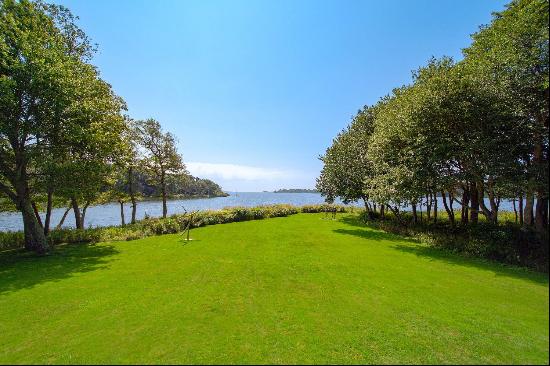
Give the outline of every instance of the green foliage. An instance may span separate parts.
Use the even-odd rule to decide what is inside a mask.
[[[412,222],[412,218],[409,212],[404,215],[405,220],[397,220],[395,216],[389,213],[385,215],[384,220],[364,212],[361,216],[362,220],[369,226],[406,237],[414,238],[421,242],[440,249],[469,256],[483,258],[504,263],[527,267],[544,272],[548,272],[549,255],[548,250],[548,236],[537,232],[533,228],[525,227],[514,223],[513,213],[506,212],[501,215],[498,224],[483,219],[475,225],[462,225],[452,226],[445,212],[440,214],[437,222],[427,221]]]
[[[441,195],[446,210],[453,226],[456,220],[450,203],[457,203],[465,208],[460,221],[477,221],[479,211],[490,221],[497,222],[500,199],[527,197],[525,225],[533,225],[533,220],[528,217],[535,194],[537,199],[535,227],[542,232],[548,230],[548,123],[549,117],[548,0],[513,0],[503,12],[494,14],[491,24],[483,27],[474,36],[472,46],[464,50],[465,59],[458,63],[447,57],[433,59],[413,73],[413,83],[395,89],[373,106],[363,108],[345,131],[338,134],[322,159],[324,165],[316,185],[330,203],[336,196],[351,202],[363,197],[368,211],[373,211],[367,201],[386,206],[397,214],[400,208],[410,205],[417,206]]]
[[[300,212],[305,213],[311,213],[332,212],[344,213],[349,212],[354,212],[354,207],[352,206],[334,205],[322,204],[320,205],[305,205],[300,207]],[[360,211],[358,208],[356,211]]]
[[[187,227],[189,216],[176,214],[166,218],[147,218],[132,224],[121,227],[109,227],[82,229],[58,229],[50,232],[48,239],[52,245],[64,243],[94,243],[105,241],[133,240],[153,235],[171,234],[181,232]],[[288,205],[268,205],[270,206],[246,207],[232,207],[214,211],[200,211],[195,215],[190,227],[194,228],[209,225],[222,224],[241,221],[256,220],[275,217],[284,217],[298,213],[301,209]],[[20,248],[24,246],[24,236],[22,232],[0,232],[0,250]]]
[[[316,187],[327,200],[327,202],[332,202],[336,196],[341,197],[344,203],[360,200],[368,201],[368,195],[365,190],[365,185],[372,174],[372,167],[367,157],[368,146],[373,130],[373,126],[376,110],[365,106],[363,110],[359,111],[349,126],[344,130],[333,140],[333,144],[327,149],[325,155],[320,158],[324,165],[320,176],[317,180]]]
[[[27,234],[27,248],[43,253],[48,250],[44,233],[32,211],[32,201],[36,195],[54,191],[59,195],[88,201],[95,197],[109,175],[113,163],[124,148],[121,134],[127,126],[121,113],[126,107],[124,101],[113,93],[111,86],[100,78],[98,70],[88,62],[95,50],[84,33],[75,23],[75,18],[65,7],[26,0],[19,1],[5,0],[0,3],[0,162],[0,191],[11,200],[22,213]]]

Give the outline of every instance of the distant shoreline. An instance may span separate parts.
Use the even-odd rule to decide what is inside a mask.
[[[315,189],[281,189],[273,191],[273,193],[318,193],[320,192]]]

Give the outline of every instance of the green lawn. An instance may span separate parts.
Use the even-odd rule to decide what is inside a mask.
[[[192,230],[193,241],[185,245],[180,235],[169,235],[125,242],[64,246],[47,258],[11,253],[0,254],[0,363],[407,363],[549,363],[549,292],[547,275],[447,254],[395,236],[363,227],[350,216],[340,217],[338,221],[324,220],[322,214],[300,214],[289,217],[212,226]]]

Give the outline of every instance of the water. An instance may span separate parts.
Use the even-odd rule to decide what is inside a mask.
[[[319,193],[282,193],[260,192],[232,193],[227,197],[223,197],[196,199],[181,199],[168,201],[168,214],[183,213],[184,211],[221,209],[225,207],[240,206],[252,207],[261,205],[278,204],[289,204],[298,206],[324,203],[324,199]],[[87,209],[85,221],[85,227],[95,227],[115,225],[120,225],[120,207],[118,203],[110,203],[101,205],[92,206]],[[0,231],[19,231],[23,229],[23,224],[20,212],[0,212]],[[162,201],[143,201],[138,203],[136,216],[138,220],[144,218],[146,214],[151,217],[162,217]],[[52,227],[56,226],[60,220],[65,210],[64,207],[52,210]],[[62,226],[68,228],[74,227],[74,217],[71,210]],[[508,201],[502,201],[499,210],[512,211],[512,203]],[[125,204],[125,216],[127,223],[130,219],[131,209],[129,204]],[[439,197],[438,209],[445,210]],[[457,209],[461,206],[455,203],[453,208]],[[354,205],[362,206],[362,202]],[[342,204],[341,200],[335,203]]]

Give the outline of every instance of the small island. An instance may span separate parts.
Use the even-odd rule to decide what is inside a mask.
[[[272,193],[319,193],[319,191],[315,189],[301,189],[296,188],[292,189],[282,189],[276,190]]]

